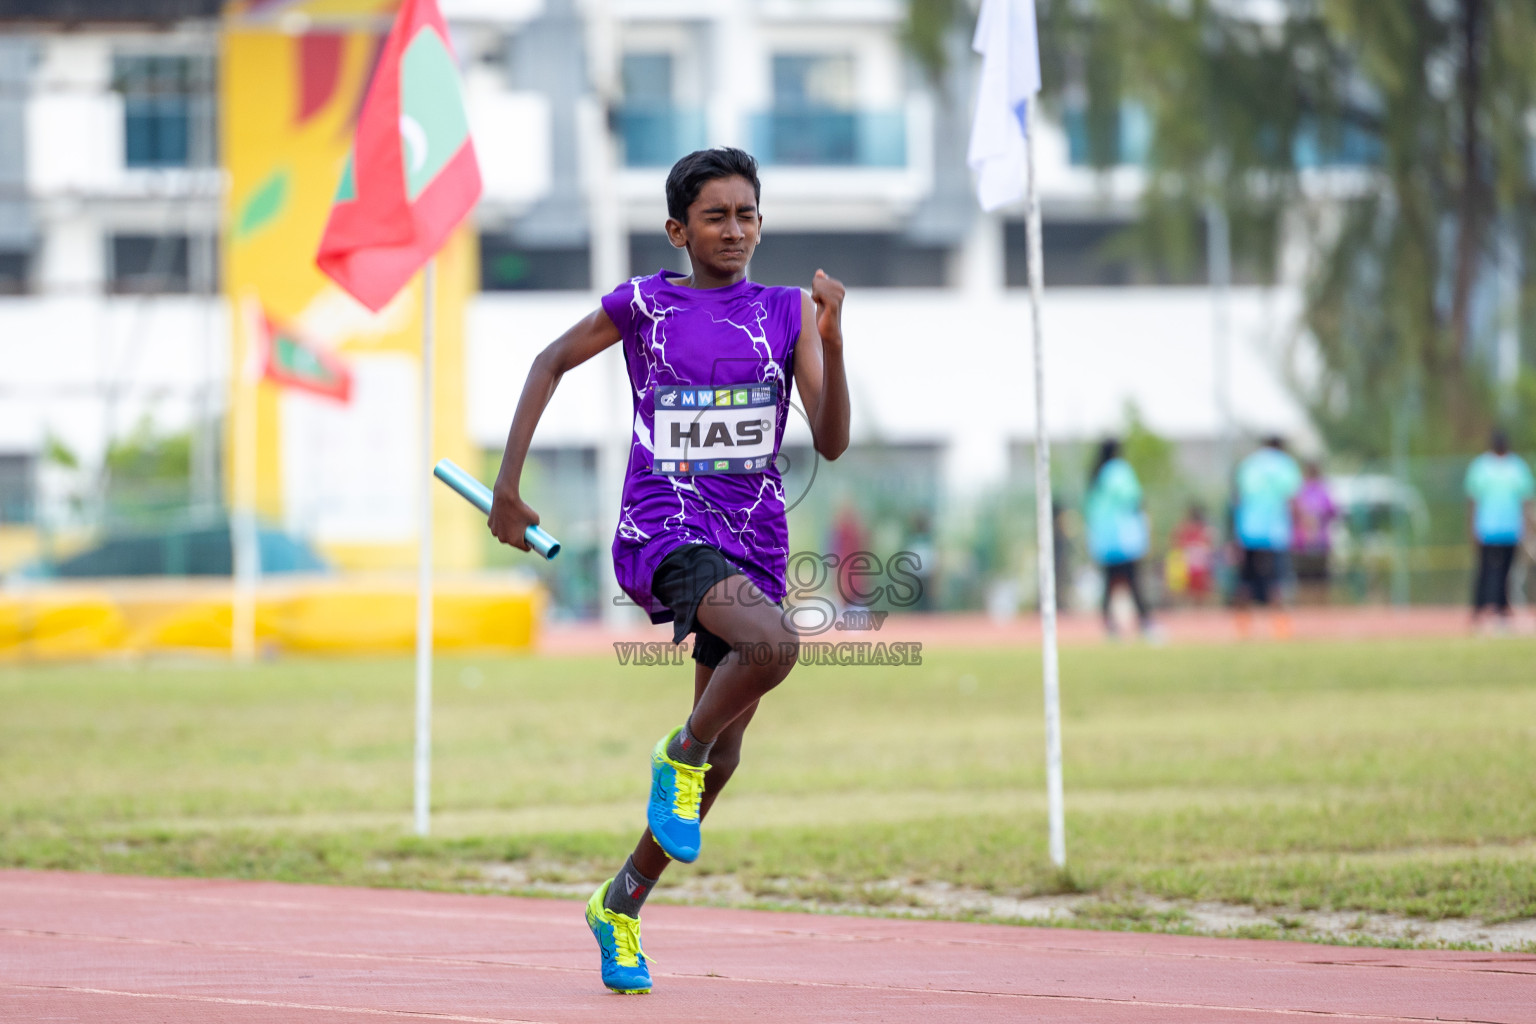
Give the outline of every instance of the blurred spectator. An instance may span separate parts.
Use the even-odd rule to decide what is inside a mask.
[[[1486,610],[1494,609],[1501,623],[1506,623],[1510,614],[1509,578],[1515,552],[1524,532],[1524,520],[1529,512],[1536,485],[1529,467],[1521,457],[1510,452],[1507,437],[1502,431],[1494,431],[1491,440],[1491,451],[1479,455],[1469,466],[1465,481],[1472,538],[1480,553],[1473,595],[1473,623],[1477,624]]]
[[[835,598],[842,609],[862,607],[854,592],[858,585],[847,573],[846,568],[851,557],[856,553],[869,551],[867,535],[862,518],[855,504],[850,500],[843,500],[831,527],[827,551],[834,557],[834,578],[837,582]]]
[[[1117,627],[1112,614],[1111,603],[1115,589],[1121,585],[1129,589],[1143,633],[1151,635],[1153,622],[1139,585],[1139,564],[1148,549],[1148,525],[1142,509],[1142,490],[1134,470],[1120,455],[1119,441],[1112,438],[1103,441],[1089,482],[1084,511],[1090,556],[1102,567],[1105,576],[1102,605],[1105,627],[1111,636],[1117,635]]]
[[[1303,483],[1295,499],[1295,518],[1292,545],[1294,567],[1301,599],[1305,603],[1326,603],[1330,580],[1331,526],[1340,513],[1323,477],[1320,465],[1315,461],[1308,461],[1305,466]]]
[[[1250,603],[1279,606],[1282,602],[1281,585],[1286,570],[1293,531],[1294,501],[1302,485],[1302,473],[1295,459],[1286,452],[1283,439],[1275,435],[1267,439],[1263,446],[1242,460],[1236,471],[1236,505],[1234,515],[1234,533],[1241,552],[1238,581],[1234,594],[1235,605],[1239,611],[1239,628],[1247,631],[1246,611]],[[1289,633],[1289,622],[1282,616],[1275,621],[1276,633],[1283,635]]]
[[[1172,542],[1166,565],[1166,571],[1170,591],[1187,599],[1192,603],[1202,603],[1208,599],[1213,589],[1215,554],[1215,545],[1203,505],[1197,502],[1190,505],[1185,517],[1173,531]]]

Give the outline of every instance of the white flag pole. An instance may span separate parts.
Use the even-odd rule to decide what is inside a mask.
[[[1042,317],[1043,259],[1040,210],[1035,169],[1036,99],[1027,101],[1025,138],[1026,172],[1027,255],[1033,331],[1035,408],[1036,416],[1035,471],[1040,608],[1041,612],[1049,829],[1049,851],[1052,862],[1059,868],[1065,867],[1064,806],[1057,636],[1057,613],[1049,438],[1046,430]]]
[[[428,836],[430,825],[431,716],[432,707],[433,597],[432,542],[433,525],[431,488],[433,459],[435,295],[435,262],[434,258],[427,262],[423,277],[423,323],[421,365],[421,397],[419,501],[418,605],[417,610],[415,684],[416,698],[416,729],[414,779],[414,818],[416,835]]]

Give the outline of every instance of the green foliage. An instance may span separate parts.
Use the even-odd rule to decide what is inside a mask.
[[[105,491],[108,515],[114,518],[135,518],[186,507],[190,500],[192,434],[188,431],[163,434],[157,432],[152,421],[146,415],[127,436],[115,439],[109,445],[104,459]]]
[[[1525,369],[1516,383],[1514,402],[1515,411],[1524,411],[1523,415],[1501,417],[1503,426],[1508,430],[1511,442],[1515,450],[1527,453],[1536,453],[1536,408],[1536,369]]]
[[[902,41],[933,83],[940,83],[949,68],[949,39],[964,23],[969,13],[965,0],[908,0],[906,20],[902,32]]]
[[[1135,234],[1146,258],[1179,268],[1199,258],[1202,211],[1212,202],[1226,208],[1232,227],[1234,262],[1272,277],[1286,222],[1310,247],[1305,323],[1321,357],[1322,382],[1303,396],[1332,448],[1366,456],[1386,454],[1397,429],[1417,452],[1463,451],[1481,444],[1494,413],[1489,354],[1505,314],[1490,311],[1499,262],[1513,258],[1528,267],[1536,256],[1536,190],[1529,157],[1529,116],[1536,107],[1536,5],[1485,0],[1284,0],[1274,5],[1128,0],[1054,1],[1041,6],[1047,96],[1082,96],[1092,158],[1103,167],[1116,161],[1113,138],[1123,100],[1145,107],[1155,125],[1142,223]],[[1536,328],[1536,275],[1525,274],[1517,300],[1527,353]],[[1297,169],[1298,153],[1322,164],[1366,162],[1370,169],[1328,176]]]
[[[1175,487],[1178,481],[1176,458],[1177,447],[1173,442],[1157,434],[1146,425],[1139,408],[1134,402],[1127,402],[1124,415],[1126,424],[1122,440],[1122,455],[1135,471],[1145,491],[1163,491]]]
[[[1154,124],[1143,216],[1135,234],[1144,260],[1182,276],[1192,271],[1203,256],[1203,215],[1208,202],[1222,203],[1232,223],[1234,258],[1269,277],[1274,271],[1281,218],[1300,193],[1290,159],[1314,78],[1325,80],[1333,59],[1315,21],[1296,16],[1276,25],[1257,24],[1202,0],[1181,4],[1115,0],[1086,4],[1058,1],[1042,5],[1042,55],[1048,104],[1069,95],[1086,119],[1090,160],[1104,168],[1120,159],[1116,143],[1122,104],[1129,99],[1144,108]]]
[[[80,464],[77,454],[61,439],[51,433],[46,436],[43,444],[42,457],[45,462],[70,470],[77,470]]]
[[[152,421],[146,416],[127,437],[114,440],[108,447],[105,459],[106,469],[121,480],[164,480],[184,478],[190,470],[191,433],[157,434]]]

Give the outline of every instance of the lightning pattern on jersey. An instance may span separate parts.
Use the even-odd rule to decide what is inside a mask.
[[[672,550],[686,543],[712,544],[738,566],[775,603],[784,599],[788,544],[783,483],[772,463],[760,473],[671,476],[652,473],[655,388],[660,385],[728,386],[773,382],[778,384],[774,447],[777,451],[787,420],[793,349],[799,333],[802,297],[799,289],[768,287],[745,281],[720,289],[695,290],[670,281],[666,271],[626,282],[603,299],[603,309],[620,329],[635,416],[613,554],[618,584],[657,622],[669,620],[672,614],[650,594],[650,580],[658,563]]]

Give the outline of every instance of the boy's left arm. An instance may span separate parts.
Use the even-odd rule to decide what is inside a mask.
[[[824,458],[835,460],[846,450],[849,441],[850,405],[843,359],[841,312],[845,289],[841,282],[817,270],[810,293],[802,293],[802,328],[796,344],[794,375],[810,425],[815,449]]]

